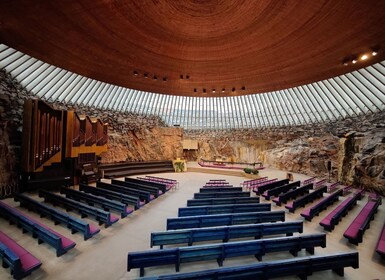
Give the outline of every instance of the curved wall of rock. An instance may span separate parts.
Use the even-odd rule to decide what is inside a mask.
[[[109,150],[102,155],[102,162],[135,161],[174,159],[179,156],[190,160],[219,158],[230,161],[258,162],[263,161],[266,166],[326,178],[328,177],[327,160],[332,162],[332,179],[347,184],[352,184],[385,193],[385,112],[351,118],[327,124],[314,124],[306,126],[257,129],[236,129],[216,131],[208,130],[183,131],[183,129],[174,127],[165,127],[165,123],[159,117],[109,111],[75,105],[51,104],[57,108],[70,109],[92,116],[98,117],[109,124]],[[34,97],[31,93],[27,92],[7,73],[0,71],[0,198],[16,191],[20,167],[23,99]],[[198,141],[198,150],[183,151],[182,139],[194,139]]]

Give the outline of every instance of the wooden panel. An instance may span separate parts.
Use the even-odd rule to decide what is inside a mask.
[[[49,63],[97,80],[139,90],[177,95],[202,96],[226,96],[265,92],[297,86],[347,73],[385,59],[385,1],[371,0],[308,1],[292,0],[285,1],[275,0],[253,1],[235,0],[177,1],[173,0],[151,1],[98,1],[90,0],[68,1],[41,1],[14,0],[0,2],[0,38],[2,43]],[[372,46],[380,46],[380,51],[377,56],[348,66],[341,65],[344,57],[370,52]],[[208,92],[203,94],[203,87]]]

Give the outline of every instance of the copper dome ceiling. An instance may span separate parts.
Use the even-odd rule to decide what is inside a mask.
[[[52,1],[6,0],[0,2],[0,41],[27,54],[51,64],[97,80],[121,86],[145,91],[188,96],[218,96],[241,95],[284,89],[337,76],[385,59],[385,1],[371,0],[336,0],[301,1],[263,0],[168,0],[116,1],[106,0]],[[377,56],[344,67],[343,59],[371,52],[373,47],[379,51]]]

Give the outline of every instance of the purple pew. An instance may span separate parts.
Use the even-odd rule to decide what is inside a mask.
[[[360,212],[347,229],[343,235],[351,243],[357,245],[362,242],[365,230],[369,228],[370,221],[374,218],[374,216],[377,211],[377,209],[381,203],[381,197],[374,199],[370,198],[366,204]]]
[[[11,266],[11,271],[15,279],[20,279],[28,275],[33,271],[37,269],[41,266],[41,262],[35,257],[7,235],[0,231],[0,244],[3,244],[3,246],[0,246],[0,255],[3,259],[3,267]]]
[[[348,213],[348,211],[356,205],[357,200],[360,200],[364,192],[360,191],[359,191],[351,197],[349,197],[343,201],[340,205],[328,214],[320,223],[320,225],[324,227],[325,230],[332,231],[342,218],[344,216]]]
[[[313,217],[317,215],[335,202],[338,201],[338,197],[343,194],[343,190],[341,189],[339,190],[338,190],[332,194],[322,199],[316,203],[309,207],[304,210],[300,215],[304,217],[307,221],[311,221]]]
[[[322,186],[316,190],[301,197],[285,205],[285,208],[289,210],[289,212],[290,212],[294,213],[297,208],[302,207],[308,203],[313,201],[318,198],[323,196],[323,193],[326,192],[327,188],[326,186]]]
[[[382,230],[382,231],[377,244],[376,248],[376,252],[384,259],[385,259],[385,223]]]
[[[56,248],[56,253],[58,257],[65,253],[69,250],[75,247],[76,243],[64,236],[38,221],[27,215],[15,208],[10,206],[7,204],[0,201],[1,206],[2,205],[3,209],[16,216],[26,220],[31,224],[32,224],[34,228],[32,233],[35,238],[37,237],[39,241],[39,244],[44,241],[41,238],[40,240],[38,232],[42,233],[47,232],[50,236],[55,238],[50,245]]]

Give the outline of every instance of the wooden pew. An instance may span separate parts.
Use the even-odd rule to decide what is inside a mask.
[[[305,209],[300,215],[304,217],[307,221],[311,221],[313,217],[317,215],[335,202],[338,201],[339,197],[343,194],[343,190],[341,189],[339,190],[338,190],[332,194],[322,199],[313,205]]]
[[[23,232],[31,232],[33,237],[38,239],[38,243],[40,244],[44,242],[55,248],[57,257],[61,256],[69,250],[75,247],[76,243],[64,236],[43,224],[37,221],[18,210],[0,201],[0,215],[8,219],[11,224],[13,223],[22,228]]]
[[[357,204],[357,200],[360,200],[362,196],[363,191],[359,191],[351,197],[347,198],[325,217],[320,223],[320,225],[324,227],[324,229],[328,231],[332,231],[334,228],[339,222],[348,212],[351,209]]]
[[[112,191],[102,189],[82,184],[79,184],[79,190],[84,192],[89,193],[100,196],[102,196],[109,199],[113,199],[121,202],[127,205],[129,205],[133,206],[135,210],[139,209],[139,208],[146,203],[142,202],[141,202],[138,196],[132,196]]]
[[[270,200],[270,199],[272,196],[276,196],[282,193],[285,193],[290,190],[299,187],[301,182],[299,181],[295,181],[297,182],[294,182],[281,186],[271,189],[265,191],[262,195],[265,199]]]
[[[21,279],[31,274],[35,270],[41,266],[41,262],[29,252],[21,246],[15,241],[7,235],[0,231],[0,256],[2,259],[2,266],[5,268],[10,268],[12,274],[14,279]]]
[[[63,223],[71,230],[73,234],[77,232],[82,232],[85,240],[90,238],[100,232],[99,228],[92,224],[87,223],[84,221],[75,217],[69,215],[52,207],[51,207],[22,194],[15,194],[14,200],[20,202],[20,206],[24,207],[37,213],[42,217],[49,217],[57,224]]]
[[[385,258],[385,224],[384,224],[376,246],[376,251],[384,260]]]
[[[123,203],[105,198],[104,197],[96,196],[92,194],[88,194],[83,192],[71,189],[65,188],[61,188],[60,193],[66,195],[66,197],[77,201],[83,201],[93,206],[94,204],[99,205],[106,211],[114,210],[120,213],[121,214],[121,218],[124,218],[130,214],[135,210]]]
[[[63,206],[67,211],[71,210],[75,210],[80,213],[82,217],[92,216],[98,221],[100,225],[104,223],[106,228],[117,222],[119,218],[113,215],[108,212],[86,204],[78,202],[74,200],[46,191],[40,190],[39,193],[39,197],[44,197],[44,201],[53,204],[54,206],[57,205]]]
[[[200,280],[216,280],[220,279],[233,280],[267,279],[280,277],[297,276],[301,279],[306,279],[315,272],[320,271],[331,270],[340,276],[344,276],[344,267],[352,267],[356,270],[359,266],[359,256],[358,252],[349,252],[347,253],[340,253],[325,255],[320,255],[275,261],[263,262],[255,264],[232,267],[228,267],[194,272],[155,276],[142,278],[142,280],[175,280],[179,279]]]
[[[197,206],[183,207],[178,209],[178,217],[206,215],[220,214],[233,213],[257,212],[264,211],[271,211],[271,203],[264,203],[260,204],[258,203],[256,204],[237,204],[217,205],[201,206]]]
[[[374,219],[374,216],[378,208],[381,203],[381,197],[375,198],[370,198],[367,203],[360,212],[347,229],[344,233],[343,236],[348,239],[350,243],[357,245],[362,242],[364,233],[369,227],[370,221]]]
[[[195,199],[187,200],[187,206],[196,206],[211,205],[232,204],[240,204],[259,203],[261,198],[257,197],[230,197],[228,198],[215,198],[199,199]]]
[[[262,185],[258,187],[253,190],[257,195],[261,195],[266,191],[269,189],[272,189],[280,186],[285,185],[289,183],[289,179],[282,179],[284,180],[279,180],[268,184]]]
[[[231,186],[227,187],[217,187],[213,188],[209,187],[210,188],[204,187],[199,189],[199,193],[205,193],[222,192],[242,192],[242,188],[240,187],[236,187]]]
[[[147,203],[154,199],[155,197],[148,192],[140,190],[129,188],[128,188],[121,186],[107,183],[98,181],[96,184],[96,188],[104,189],[117,192],[124,194],[135,196],[138,196],[141,200],[146,202]]]
[[[250,192],[211,192],[207,193],[195,193],[194,195],[194,199],[198,199],[215,198],[220,198],[239,197],[250,197]]]
[[[327,191],[327,187],[325,186],[323,186],[312,192],[301,197],[290,203],[285,205],[285,209],[286,207],[290,212],[294,213],[297,208],[302,207],[308,203],[312,202],[313,201],[318,198],[323,196],[323,193]]]
[[[151,247],[159,245],[162,250],[164,245],[179,244],[188,244],[189,247],[195,242],[209,241],[216,240],[220,240],[223,242],[227,242],[231,239],[244,238],[253,238],[258,239],[269,235],[286,234],[286,236],[291,236],[295,233],[303,233],[303,221],[295,221],[293,222],[263,223],[257,224],[235,225],[204,228],[198,228],[174,230],[159,232],[151,232]]]
[[[319,234],[304,235],[298,236],[282,237],[249,241],[242,241],[225,243],[194,246],[144,251],[138,252],[132,252],[128,253],[127,266],[127,272],[136,267],[140,269],[140,276],[143,276],[145,267],[174,264],[177,272],[179,272],[181,263],[192,262],[206,260],[216,260],[221,267],[225,259],[242,256],[254,255],[260,262],[266,253],[288,251],[295,256],[303,249],[306,249],[309,253],[314,254],[314,247],[326,247],[326,234],[321,233]]]
[[[132,183],[143,186],[141,185],[153,187],[159,188],[157,189],[161,191],[160,195],[168,191],[167,185],[162,183],[156,182],[152,182],[139,180],[134,178],[125,177],[124,181],[127,182]]]
[[[253,212],[247,213],[225,214],[210,215],[198,216],[193,216],[173,218],[167,218],[167,230],[176,229],[194,228],[209,227],[252,223],[252,224],[257,223],[270,222],[285,221],[285,211],[269,211],[267,212]]]
[[[281,204],[285,204],[288,200],[293,199],[297,197],[305,194],[309,192],[310,189],[313,189],[313,183],[309,183],[311,184],[305,185],[300,187],[289,191],[285,193],[281,194],[277,197],[273,199],[273,202],[275,202],[277,206],[281,206]]]
[[[112,185],[119,186],[128,190],[130,190],[142,193],[146,193],[150,194],[150,200],[152,200],[156,198],[160,195],[159,192],[160,191],[156,188],[150,187],[142,187],[134,186],[131,184],[130,183],[119,180],[112,179],[111,182]]]

